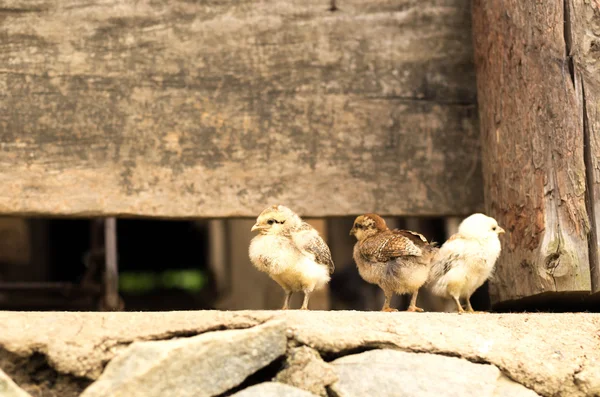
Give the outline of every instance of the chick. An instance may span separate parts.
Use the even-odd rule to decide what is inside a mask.
[[[404,230],[390,230],[383,219],[375,214],[366,214],[357,217],[350,232],[357,240],[354,249],[353,256],[361,276],[367,282],[378,285],[384,292],[385,300],[382,311],[397,311],[389,306],[394,293],[401,294],[410,293],[412,295],[408,311],[424,311],[416,306],[419,288],[427,281],[432,259],[437,249],[434,245],[429,243],[420,233]]]
[[[467,312],[474,312],[470,302],[470,297],[491,275],[501,251],[501,244],[498,236],[505,232],[498,224],[496,220],[480,213],[476,213],[463,220],[459,226],[458,232],[450,237],[442,246],[434,258],[430,278],[429,287],[433,293],[439,296],[454,300],[459,313],[465,312],[460,303],[460,298],[466,298]]]
[[[307,310],[310,295],[315,289],[319,289],[328,283],[334,270],[334,265],[329,248],[314,228],[305,222],[289,208],[281,205],[275,205],[264,210],[258,217],[256,223],[251,230],[260,232],[252,240],[249,247],[250,260],[257,269],[266,273],[284,289],[285,295],[283,310],[288,309],[290,299],[293,293],[303,291],[304,299],[301,309]]]

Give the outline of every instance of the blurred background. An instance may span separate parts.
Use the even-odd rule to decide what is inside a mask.
[[[247,249],[253,234],[249,231],[256,220],[247,218],[198,221],[133,219],[118,219],[116,231],[118,270],[118,293],[121,301],[118,309],[138,311],[216,309],[232,310],[255,309],[280,309],[283,293],[278,285],[253,267],[248,258]],[[105,223],[103,219],[0,218],[0,310],[104,310],[106,268]],[[348,234],[355,218],[351,217],[307,218],[308,222],[318,229],[330,246],[336,269],[329,286],[312,297],[311,310],[381,310],[383,295],[378,287],[364,282],[360,277],[351,255],[355,239]],[[420,231],[430,240],[442,243],[448,235],[456,231],[460,218],[440,218],[386,217],[388,226]],[[454,310],[454,305],[431,295],[423,288],[418,302],[429,310]],[[483,286],[473,299],[475,307],[489,308],[487,288]],[[394,297],[393,306],[403,310],[408,303],[405,296]],[[293,301],[293,307],[300,307],[302,295],[298,294]]]

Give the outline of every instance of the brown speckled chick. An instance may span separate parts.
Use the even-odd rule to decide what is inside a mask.
[[[408,311],[424,311],[416,306],[416,302],[419,288],[427,281],[432,259],[438,249],[428,242],[420,233],[404,230],[390,230],[383,219],[376,214],[366,214],[357,217],[351,230],[350,234],[358,238],[354,248],[353,256],[361,276],[367,282],[378,285],[385,292],[385,301],[382,311],[397,311],[389,307],[393,293],[402,294],[410,293],[412,295]]]

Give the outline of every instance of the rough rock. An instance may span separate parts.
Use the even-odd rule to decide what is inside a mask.
[[[301,389],[277,382],[267,382],[249,387],[239,392],[232,395],[231,397],[307,397],[316,397],[315,395]]]
[[[364,396],[395,397],[399,395],[410,397],[444,396],[451,397],[535,397],[539,395],[505,377],[495,366],[486,364],[475,364],[463,359],[424,353],[410,353],[385,349],[381,349],[348,356],[332,361],[340,380],[330,388],[338,397],[357,397]]]
[[[0,369],[0,396],[5,397],[32,397],[28,393],[23,390],[16,384]]]
[[[600,388],[600,313],[565,313],[491,314],[461,315],[450,313],[395,313],[336,311],[238,311],[234,312],[212,311],[185,312],[108,313],[0,312],[0,349],[23,357],[44,356],[51,367],[59,373],[85,377],[92,380],[98,377],[107,362],[135,341],[170,339],[174,337],[191,336],[222,329],[246,328],[278,320],[284,321],[288,341],[316,349],[326,361],[360,351],[377,348],[388,348],[460,357],[469,361],[493,364],[511,379],[545,396],[584,396],[592,394]]]
[[[587,396],[590,389],[594,391],[600,380],[600,314],[592,313],[479,314],[469,315],[460,315],[453,313],[394,313],[388,316],[384,313],[344,312],[315,312],[306,314],[306,319],[295,313],[290,313],[288,322],[294,333],[293,338],[301,344],[311,346],[325,356],[340,356],[352,351],[379,348],[395,348],[408,351],[440,354],[461,357],[473,362],[483,362],[495,365],[510,378],[544,396]],[[582,369],[586,371],[585,384],[578,381],[576,376]]]
[[[327,397],[326,387],[337,381],[338,378],[333,367],[329,364],[323,361],[318,352],[313,349],[305,346],[289,349],[284,367],[277,375],[275,380],[307,391],[320,396]]]
[[[103,372],[104,364],[134,341],[163,340],[181,336],[192,336],[211,331],[229,329],[243,329],[262,324],[272,318],[276,312],[232,312],[216,311],[172,312],[130,313],[118,312],[33,312],[21,313],[0,311],[0,346],[13,353],[24,356],[40,353],[48,358],[49,363],[56,371],[94,380]]]
[[[284,354],[288,346],[283,321],[274,322],[246,330],[231,330],[209,333],[193,337],[166,341],[135,342],[110,362],[101,377],[82,393],[82,397],[132,397],[189,396],[197,397],[218,395],[240,384],[249,376]]]

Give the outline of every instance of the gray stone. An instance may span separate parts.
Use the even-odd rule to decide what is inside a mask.
[[[277,374],[275,380],[279,382],[288,384],[315,394],[325,397],[327,396],[326,386],[336,382],[338,378],[333,367],[329,364],[325,363],[317,352],[313,349],[306,346],[290,349],[287,356],[284,369]]]
[[[0,372],[0,397],[32,397],[28,393],[21,389],[18,385],[13,382],[11,378],[6,375],[1,369]]]
[[[216,329],[240,329],[280,320],[286,324],[285,334],[292,342],[313,348],[323,355],[341,357],[351,351],[361,351],[365,349],[384,348],[433,353],[462,357],[472,362],[486,362],[496,366],[511,379],[545,396],[568,397],[584,397],[600,393],[600,352],[597,335],[600,335],[600,313],[543,313],[462,315],[447,313],[398,313],[335,311],[291,311],[191,311],[169,312],[0,312],[0,349],[23,358],[35,358],[36,353],[41,353],[47,358],[48,364],[61,375],[71,375],[94,380],[100,377],[106,363],[125,350],[129,344],[136,341],[165,340],[181,335],[201,334]]]
[[[179,397],[190,396],[197,397],[218,395],[240,384],[250,375],[285,354],[287,342],[283,321],[272,321],[260,326],[245,330],[231,330],[212,332],[193,337],[166,341],[135,342],[110,362],[99,379],[83,392],[82,397],[155,397],[164,396]]]
[[[231,396],[232,397],[316,397],[315,395],[301,389],[277,382],[265,382],[245,389]]]
[[[339,376],[339,381],[331,387],[333,393],[340,397],[357,397],[361,396],[396,397],[402,396],[411,397],[443,396],[452,397],[536,397],[538,394],[504,376],[496,366],[485,364],[475,364],[463,359],[425,353],[411,353],[385,349],[370,351],[337,359],[332,363]]]

